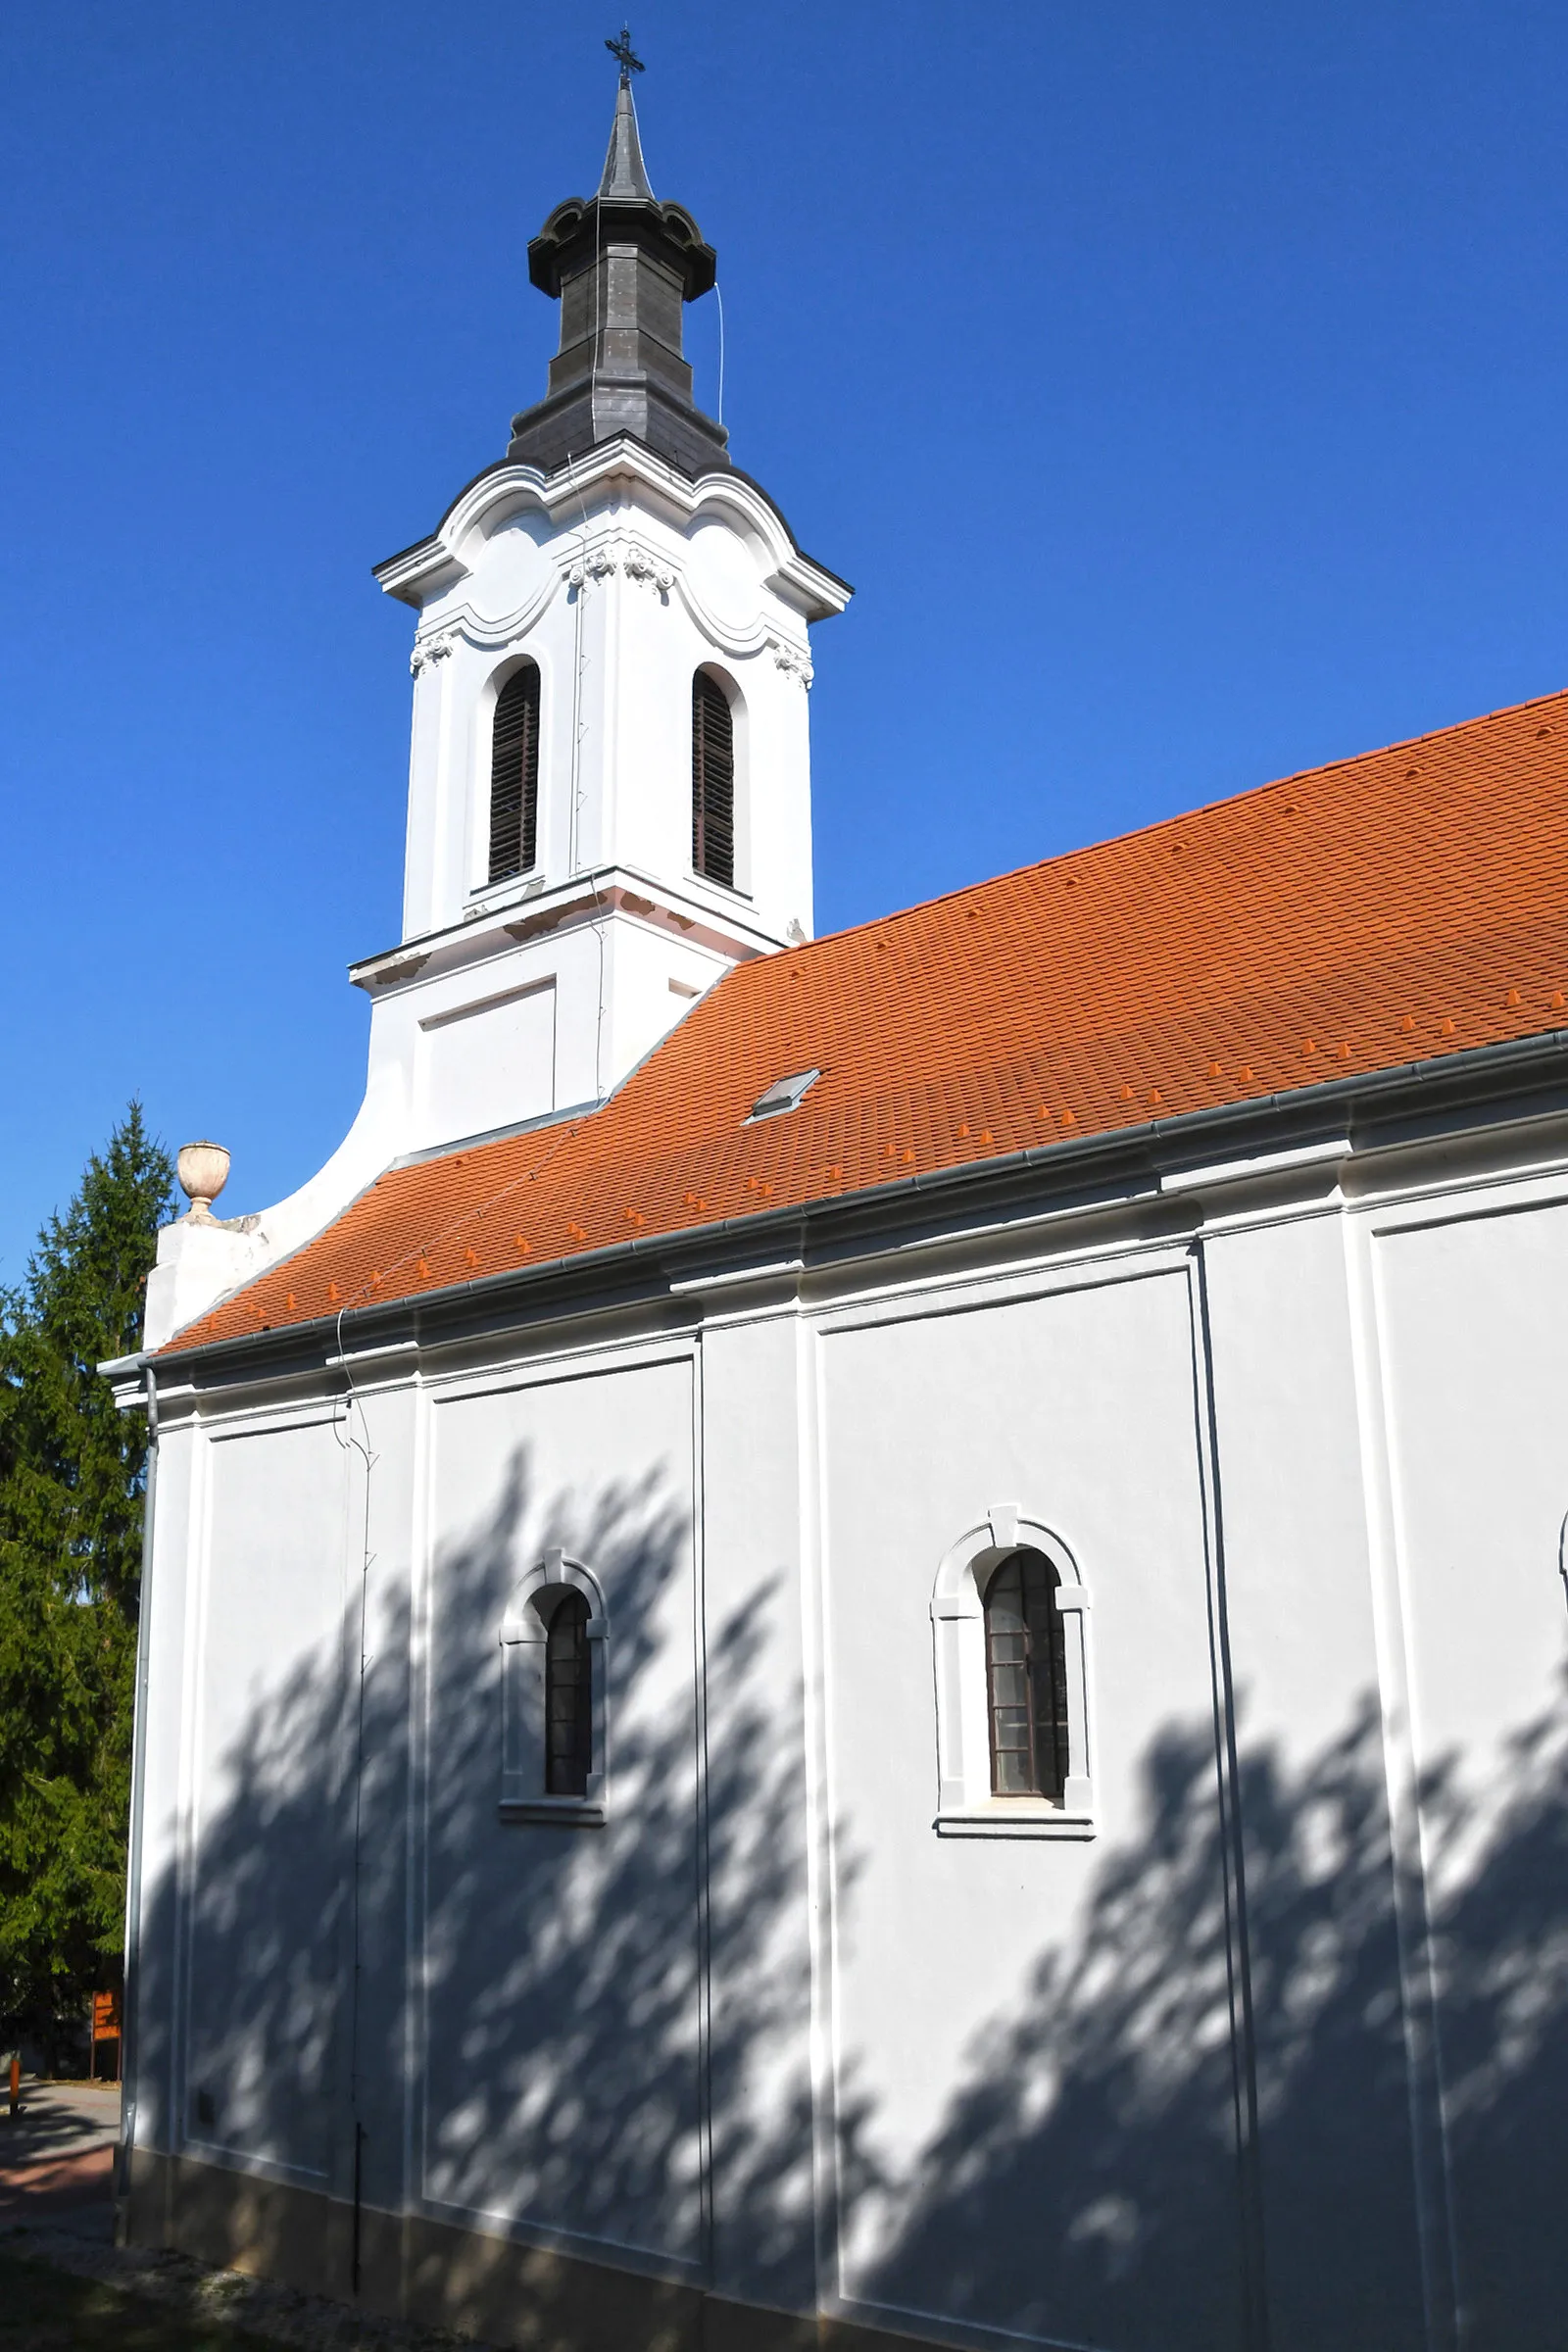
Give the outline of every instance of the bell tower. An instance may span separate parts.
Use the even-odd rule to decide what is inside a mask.
[[[812,925],[808,626],[845,608],[850,588],[803,553],[771,498],[731,464],[724,427],[699,410],[682,345],[682,310],[715,285],[716,260],[689,212],[655,196],[644,165],[624,38],[614,119],[597,195],[559,204],[527,250],[530,281],[560,306],[560,341],[543,399],[514,417],[508,453],[461,490],[432,534],[375,567],[380,587],[416,612],[403,924],[397,943],[350,967],[372,1004],[367,1093],[351,1131],[323,1169],[290,1198],[254,1216],[166,1228],[148,1308],[150,1345],[321,1228],[391,1163],[596,1105],[732,965],[808,939]]]
[[[849,588],[802,553],[772,500],[730,463],[724,427],[699,410],[682,345],[682,308],[713,287],[717,263],[691,214],[651,189],[625,60],[599,192],[558,204],[527,250],[531,283],[560,304],[560,342],[543,400],[514,416],[507,456],[462,491],[433,535],[376,567],[382,588],[417,612],[403,939],[352,970],[374,1004],[371,1064],[394,1058],[405,1074],[409,1148],[428,1149],[601,1100],[729,965],[809,936],[812,919],[808,692],[811,676],[808,624],[843,611]]]

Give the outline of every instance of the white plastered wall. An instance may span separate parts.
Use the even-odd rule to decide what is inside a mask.
[[[832,1303],[810,1304],[793,1272],[684,1289],[684,1337],[516,1344],[514,1363],[390,1392],[370,1412],[373,1446],[392,1465],[374,1540],[408,1599],[384,1645],[416,1672],[408,1820],[432,1823],[416,1976],[434,2003],[426,2057],[383,2093],[406,2102],[407,2152],[376,2197],[517,2234],[566,2230],[584,2253],[784,2308],[822,2306],[957,2343],[1254,2344],[1264,2306],[1276,2342],[1397,2352],[1449,2342],[1547,2345],[1564,2285],[1550,2205],[1568,2005],[1560,1886],[1563,1457],[1550,1341],[1568,1303],[1568,1187],[1547,1169],[1470,1184],[1389,1168],[1345,1196],[1329,1162],[1269,1184],[1184,1185],[1189,1238],[1156,1240],[1132,1205],[1115,1235],[1015,1237],[985,1273],[836,1271]],[[930,1594],[949,1544],[1005,1504],[1061,1538],[1093,1596],[1094,1835],[1071,1839],[941,1837]],[[499,1817],[493,1634],[510,1577],[554,1544],[611,1561],[610,1835],[633,1839],[623,1865],[584,1828],[525,1850]],[[147,1917],[179,1846],[160,1822],[222,1762],[196,1727],[188,1642],[216,1657],[192,1584],[205,1507],[178,1410],[163,1442],[153,1629]],[[549,2011],[548,2081],[581,2065],[596,2086],[547,2162],[526,2039]],[[291,1502],[274,1588],[337,1570]],[[371,1981],[384,2016],[397,2017],[405,1964],[391,1896]],[[174,2037],[137,2091],[149,2132],[172,2110]],[[637,2043],[627,2117],[602,2109],[628,2035]],[[277,1479],[308,1501],[314,1482],[283,1435]],[[384,1844],[403,1851],[401,1784],[390,1764]],[[551,2007],[559,1968],[572,1970],[584,2015]]]

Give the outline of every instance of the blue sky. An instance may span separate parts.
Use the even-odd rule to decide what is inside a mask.
[[[1238,0],[991,0],[991,6],[649,0],[634,17],[643,136],[655,188],[689,205],[718,250],[727,327],[725,413],[737,461],[771,489],[806,548],[858,586],[849,615],[816,631],[813,722],[819,928],[828,929],[1292,770],[1568,684],[1568,9],[1517,0],[1322,0],[1310,10]],[[361,1094],[368,1010],[343,966],[397,937],[413,616],[375,590],[368,564],[424,533],[542,387],[555,309],[526,285],[525,243],[557,200],[594,185],[612,108],[614,9],[479,0],[443,12],[398,0],[52,4],[0,17],[7,125],[0,165],[0,526],[10,564],[0,667],[6,913],[0,1067],[0,1283],[133,1091],[170,1143],[206,1132],[232,1148],[231,1213],[266,1204],[313,1172],[347,1128]],[[711,300],[687,313],[701,394],[713,400],[717,327]]]

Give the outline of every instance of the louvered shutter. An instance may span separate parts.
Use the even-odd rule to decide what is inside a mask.
[[[734,887],[734,760],[732,712],[723,689],[707,672],[697,672],[693,683],[693,870],[727,887]]]
[[[491,883],[527,871],[535,863],[537,808],[540,673],[530,662],[513,674],[497,699],[493,720],[489,874]]]

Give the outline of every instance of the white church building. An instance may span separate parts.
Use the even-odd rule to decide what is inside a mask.
[[[221,1152],[184,1155],[191,1212],[162,1235],[143,1353],[108,1368],[122,1402],[153,1417],[128,1920],[123,2231],[536,2352],[873,2352],[880,2343],[1160,2352],[1557,2352],[1568,2339],[1568,1825],[1563,1671],[1568,1647],[1568,694],[1340,762],[825,939],[813,937],[808,726],[812,629],[848,602],[694,403],[680,318],[715,276],[697,221],[651,190],[624,83],[599,194],[559,205],[528,251],[532,282],[562,307],[547,394],[430,533],[376,571],[416,617],[403,936],[351,968],[371,1008],[365,1105],[329,1164],[275,1208],[220,1218]]]

